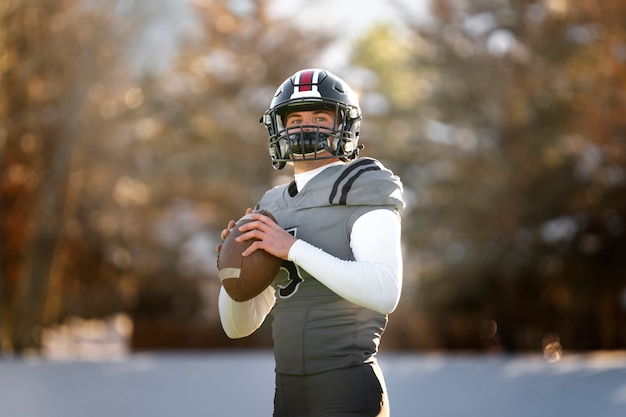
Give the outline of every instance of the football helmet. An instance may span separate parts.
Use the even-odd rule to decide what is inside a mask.
[[[281,84],[274,95],[269,108],[260,119],[269,132],[269,151],[274,169],[280,170],[289,162],[309,160],[338,158],[345,161],[355,159],[363,146],[358,144],[360,130],[361,110],[356,96],[347,84],[341,79],[328,71],[321,69],[305,69],[297,72]],[[330,128],[311,125],[302,125],[287,128],[284,123],[288,114],[298,111],[308,111],[310,110],[327,110],[334,114],[334,127]]]

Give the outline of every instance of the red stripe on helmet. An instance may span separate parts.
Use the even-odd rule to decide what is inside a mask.
[[[315,71],[304,71],[300,73],[299,91],[312,91],[312,83],[314,72]]]

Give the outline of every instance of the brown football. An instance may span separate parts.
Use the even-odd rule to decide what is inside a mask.
[[[233,300],[240,302],[249,300],[258,295],[270,285],[280,268],[282,260],[261,249],[254,252],[248,256],[242,256],[242,252],[253,243],[254,239],[243,242],[238,242],[234,239],[240,235],[238,228],[245,223],[252,221],[249,214],[238,220],[222,243],[218,256],[217,265],[221,282],[226,291]],[[264,210],[258,211],[275,221],[273,215]]]

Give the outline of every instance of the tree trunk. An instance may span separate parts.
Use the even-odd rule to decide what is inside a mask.
[[[13,348],[18,354],[26,349],[40,347],[39,333],[44,310],[49,280],[54,260],[54,254],[62,232],[62,223],[67,181],[70,170],[70,162],[71,146],[75,139],[77,122],[72,115],[78,114],[80,107],[78,98],[73,98],[69,108],[62,113],[71,116],[65,122],[65,127],[57,139],[50,171],[43,181],[38,206],[35,212],[35,232],[27,261],[27,267],[21,283],[17,304],[13,333]]]

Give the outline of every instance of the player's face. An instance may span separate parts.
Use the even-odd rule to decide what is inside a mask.
[[[314,110],[310,111],[303,111],[291,113],[286,117],[285,126],[287,129],[294,128],[298,128],[302,127],[305,131],[314,129],[306,126],[327,127],[331,129],[334,128],[334,112],[326,110]]]
[[[332,146],[332,135],[335,122],[334,112],[327,110],[312,110],[308,111],[301,111],[288,114],[285,119],[285,126],[289,136],[294,135],[299,138],[302,132],[317,132],[328,138],[329,146]],[[305,147],[297,149],[294,154],[294,158],[301,159],[302,151],[308,148],[304,140],[300,145]],[[312,148],[306,152],[314,152],[315,144],[308,144]],[[316,151],[320,154],[327,153],[326,151],[319,149]]]
[[[288,135],[298,137],[304,132],[313,132],[313,134],[322,135],[328,139],[328,146],[333,147],[333,137],[335,125],[335,112],[327,110],[310,110],[308,111],[299,111],[288,114],[283,121]],[[301,143],[292,143],[292,149],[294,149],[292,156],[293,160],[299,162],[293,165],[296,172],[301,172],[316,168],[329,162],[335,159],[327,157],[332,155],[326,150],[318,148],[314,143],[307,144],[311,147],[308,151],[306,141],[302,139]],[[311,158],[312,153],[318,157]]]

